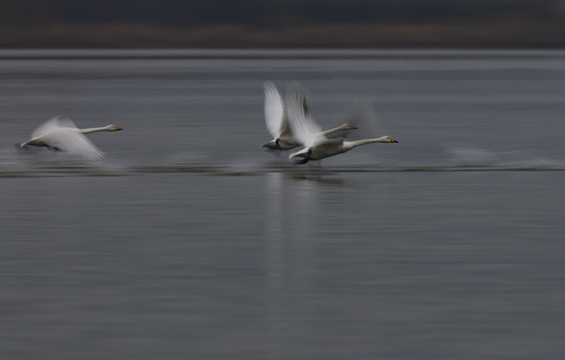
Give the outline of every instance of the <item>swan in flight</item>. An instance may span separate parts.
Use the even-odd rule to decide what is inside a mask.
[[[31,139],[17,147],[23,148],[30,146],[46,147],[53,150],[67,152],[68,154],[80,156],[89,159],[99,159],[103,157],[103,153],[83,134],[86,134],[103,131],[118,131],[122,129],[114,125],[109,125],[102,127],[79,129],[75,125],[70,119],[56,117],[46,121],[32,132]]]
[[[309,114],[307,114],[301,104],[304,94],[299,88],[295,88],[288,93],[286,101],[288,107],[287,111],[290,125],[294,135],[298,141],[304,145],[303,149],[289,155],[289,160],[297,164],[304,164],[311,160],[319,160],[346,152],[356,147],[371,143],[397,143],[397,141],[388,136],[384,136],[377,138],[365,139],[354,141],[347,141],[343,138],[328,139],[321,131],[320,127]]]
[[[261,146],[273,150],[289,150],[302,145],[295,137],[289,125],[287,116],[283,100],[277,89],[271,82],[264,82],[265,99],[264,108],[266,126],[273,139]],[[334,128],[322,132],[323,135],[327,137],[345,130],[349,130],[356,129],[356,127],[346,123]],[[300,105],[305,113],[308,113],[308,106],[304,95],[300,99]]]

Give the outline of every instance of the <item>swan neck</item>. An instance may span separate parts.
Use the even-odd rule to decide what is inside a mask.
[[[90,128],[80,129],[80,132],[84,134],[93,133],[95,132],[106,131],[106,128],[104,127],[98,127],[94,128]]]
[[[343,130],[347,128],[347,126],[343,125],[341,125],[341,126],[326,130],[321,133],[325,136],[330,135],[339,131]]]
[[[349,142],[351,147],[355,147],[367,144],[379,142],[385,143],[390,141],[388,139],[385,135],[385,137],[366,139],[365,139],[354,141]]]

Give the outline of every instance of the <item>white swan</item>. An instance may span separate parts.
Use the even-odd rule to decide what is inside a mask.
[[[89,159],[99,159],[103,157],[103,154],[84,134],[102,131],[118,131],[122,129],[114,125],[109,125],[102,127],[79,129],[75,125],[70,119],[65,119],[56,117],[48,120],[33,131],[31,135],[31,139],[20,145],[19,148],[23,148],[30,146],[46,147],[53,150],[62,151]]]
[[[295,137],[289,125],[287,116],[283,100],[280,94],[274,85],[270,82],[264,82],[265,99],[264,108],[266,126],[273,139],[260,146],[273,150],[289,150],[302,145]],[[330,136],[342,131],[356,129],[356,127],[346,123],[334,128],[321,132],[325,137]],[[304,95],[299,100],[304,113],[308,113],[308,106]]]
[[[371,143],[396,143],[399,142],[387,136],[376,138],[353,141],[345,141],[343,138],[329,139],[321,133],[319,126],[310,115],[306,113],[300,105],[301,99],[304,95],[300,89],[296,88],[289,92],[286,99],[288,107],[287,112],[290,126],[296,138],[304,145],[303,149],[297,152],[290,154],[289,161],[299,164],[304,164],[311,160],[319,160],[346,152],[356,147]]]

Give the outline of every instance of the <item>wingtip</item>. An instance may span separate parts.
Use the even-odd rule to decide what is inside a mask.
[[[93,156],[88,157],[89,160],[100,160],[104,158],[104,153],[100,153],[96,154],[91,155]]]
[[[265,91],[276,91],[276,88],[274,84],[270,81],[266,81],[262,83]]]

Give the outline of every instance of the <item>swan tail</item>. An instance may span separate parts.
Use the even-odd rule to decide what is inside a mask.
[[[28,145],[25,143],[15,143],[14,145],[18,153],[23,154],[30,154],[38,152],[40,149],[37,147]]]

